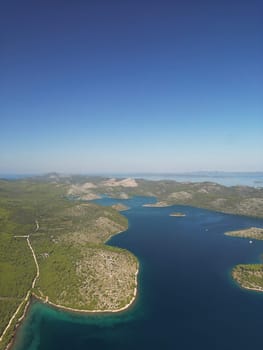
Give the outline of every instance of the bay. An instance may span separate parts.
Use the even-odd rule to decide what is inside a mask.
[[[263,294],[239,288],[231,278],[231,268],[237,263],[260,263],[263,250],[263,241],[254,241],[250,245],[248,239],[244,239],[224,236],[225,231],[246,228],[252,226],[263,227],[263,220],[224,214],[196,208],[180,206],[161,208],[141,207],[145,203],[154,202],[153,198],[136,197],[128,200],[116,200],[105,198],[98,200],[99,204],[110,205],[120,201],[132,209],[122,213],[129,219],[129,230],[112,238],[109,244],[129,249],[140,259],[140,266],[138,296],[134,305],[127,311],[117,314],[83,315],[64,312],[36,302],[31,306],[26,319],[19,331],[14,346],[14,350],[121,349],[183,349],[187,350],[198,349],[244,349],[260,347],[263,339],[262,332]],[[174,211],[184,212],[186,217],[170,217],[169,214]]]

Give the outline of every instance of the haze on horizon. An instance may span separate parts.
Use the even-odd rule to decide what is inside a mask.
[[[206,0],[156,1],[105,1],[23,1],[1,1],[0,8],[1,53],[0,58],[0,108],[1,122],[0,153],[0,173],[46,173],[52,171],[67,173],[161,172],[210,171],[263,171],[263,44],[263,4],[260,0],[242,1],[210,1]]]

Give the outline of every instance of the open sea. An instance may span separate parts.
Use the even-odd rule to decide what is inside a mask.
[[[224,231],[246,228],[252,226],[263,227],[263,220],[224,214],[196,208],[180,206],[161,208],[141,207],[145,203],[154,202],[153,198],[138,197],[128,200],[116,200],[104,198],[96,202],[106,205],[122,202],[131,208],[123,213],[129,219],[129,230],[112,238],[109,244],[129,249],[140,259],[139,287],[137,300],[130,309],[118,314],[82,315],[63,312],[37,302],[32,304],[25,321],[19,329],[14,346],[14,350],[118,350],[141,349],[206,350],[236,350],[261,349],[263,341],[262,325],[263,305],[263,294],[239,288],[231,278],[230,270],[237,263],[260,263],[263,250],[263,241],[255,241],[249,245],[249,240],[224,236]],[[184,212],[186,217],[170,217],[169,214],[174,211]]]

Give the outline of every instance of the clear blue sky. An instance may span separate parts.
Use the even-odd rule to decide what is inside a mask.
[[[219,1],[173,0],[104,0],[61,0],[31,1],[9,0],[0,2],[0,173],[31,173],[55,171],[64,172],[173,172],[207,170],[242,171],[263,171],[263,3],[259,0],[223,0]]]

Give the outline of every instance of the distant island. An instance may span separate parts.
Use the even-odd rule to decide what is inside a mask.
[[[171,206],[171,205],[164,201],[160,201],[155,203],[144,204],[143,207],[157,207],[155,208],[167,207]]]
[[[179,212],[176,212],[169,214],[169,216],[176,217],[185,217],[186,215],[186,214]]]
[[[3,272],[0,276],[0,350],[4,350],[12,338],[17,325],[22,321],[32,296],[44,302],[66,310],[86,312],[117,312],[128,308],[135,300],[137,293],[137,279],[139,268],[139,261],[131,252],[107,245],[107,241],[114,235],[124,231],[128,228],[127,219],[119,212],[128,209],[124,204],[118,203],[109,208],[95,204],[92,200],[106,196],[118,199],[126,199],[135,196],[155,197],[158,202],[143,205],[146,207],[166,207],[174,205],[191,206],[228,213],[263,218],[263,188],[255,188],[244,186],[226,187],[212,182],[194,183],[182,183],[170,180],[154,181],[150,180],[125,178],[121,179],[93,176],[75,175],[62,175],[54,173],[45,175],[13,180],[0,180],[0,268]],[[263,272],[262,265],[238,265],[233,271],[233,278],[243,287],[259,290],[263,287]],[[262,239],[262,228],[251,228],[242,232],[228,233],[229,235]],[[170,216],[183,217],[185,213],[175,212]]]

